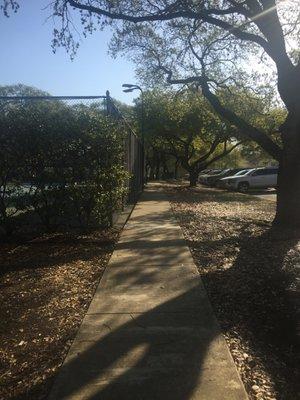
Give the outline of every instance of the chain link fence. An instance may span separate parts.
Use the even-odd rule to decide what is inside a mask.
[[[128,203],[135,203],[139,195],[143,191],[145,169],[144,162],[144,148],[141,139],[136,134],[126,119],[122,114],[111,98],[107,91],[105,99],[107,114],[118,121],[122,125],[122,130],[126,133],[124,141],[124,165],[130,176],[128,183]]]
[[[144,173],[143,148],[141,141],[107,92],[105,96],[0,96],[0,136],[1,140],[0,181],[0,220],[2,228],[8,233],[12,230],[12,221],[19,215],[34,209],[47,226],[52,219],[57,224],[75,214],[82,223],[89,222],[90,215],[96,213],[103,225],[112,225],[114,211],[124,207],[126,203],[134,203],[143,189]],[[72,204],[73,209],[70,215],[69,210]]]

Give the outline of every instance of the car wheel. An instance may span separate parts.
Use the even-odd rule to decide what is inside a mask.
[[[249,184],[246,182],[242,182],[238,184],[238,191],[244,193],[246,193],[249,189]]]

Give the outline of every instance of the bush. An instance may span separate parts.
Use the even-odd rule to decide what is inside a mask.
[[[111,225],[113,212],[122,206],[128,175],[124,168],[124,133],[118,124],[104,115],[100,106],[87,107],[81,106],[71,107],[60,101],[38,101],[15,102],[2,106],[3,110],[0,117],[0,138],[2,145],[0,149],[0,225],[5,234],[11,234],[17,227],[21,216],[32,211],[47,229],[52,229],[63,225],[87,227],[91,225],[106,226]]]

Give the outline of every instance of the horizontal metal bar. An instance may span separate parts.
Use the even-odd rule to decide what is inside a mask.
[[[0,100],[50,100],[76,100],[95,99],[106,99],[106,96],[0,96]]]

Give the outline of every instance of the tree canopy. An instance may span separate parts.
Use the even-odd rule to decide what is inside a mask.
[[[211,164],[226,156],[240,144],[235,138],[238,134],[233,127],[220,119],[204,98],[197,93],[190,91],[186,91],[179,93],[172,91],[147,91],[144,95],[144,131],[146,138],[146,142],[149,156],[149,149],[153,152],[159,152],[173,157],[176,162],[190,174],[190,184],[195,185],[200,171],[205,169]]]

